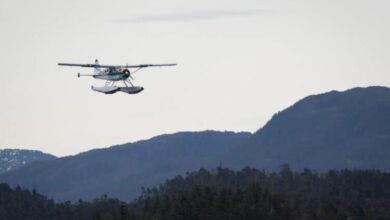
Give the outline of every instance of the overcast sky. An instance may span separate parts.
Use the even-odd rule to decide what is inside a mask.
[[[130,1],[80,0],[59,1],[55,0],[0,0],[0,62],[1,74],[0,147],[37,149],[60,156],[74,154],[84,151],[149,138],[158,134],[210,129],[254,132],[266,123],[275,112],[282,110],[305,96],[329,91],[376,85],[390,86],[389,62],[390,54],[390,1],[368,0],[193,0],[134,0]],[[135,74],[135,84],[146,88],[138,96],[121,93],[106,95],[91,91],[90,86],[104,86],[104,81],[76,77],[77,72],[90,73],[88,69],[56,66],[58,62],[92,63],[96,57],[103,64],[178,63],[178,67],[146,69]]]

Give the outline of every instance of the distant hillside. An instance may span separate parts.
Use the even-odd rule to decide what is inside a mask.
[[[247,165],[259,168],[276,169],[282,164],[287,163],[293,168],[302,168],[306,167],[311,169],[324,170],[335,168],[353,168],[390,170],[390,89],[383,87],[370,87],[368,88],[356,88],[342,92],[334,91],[318,95],[309,96],[299,101],[292,106],[276,114],[263,128],[259,130],[238,150],[230,152],[225,159],[231,167],[239,168]]]
[[[105,194],[125,200],[132,199],[140,194],[142,186],[148,187],[158,184],[166,179],[182,173],[203,167],[208,168],[217,166],[221,156],[250,137],[251,133],[216,132],[212,130],[203,132],[185,132],[168,135],[162,135],[148,140],[116,146],[108,148],[89,151],[75,156],[60,158],[55,160],[34,162],[24,167],[0,176],[0,180],[12,184],[19,184],[25,187],[31,188],[35,187],[38,191],[50,197],[61,200],[91,199]]]
[[[38,151],[32,150],[10,149],[3,149],[5,150],[0,150],[0,174],[3,173],[16,169],[30,162],[41,160],[55,159],[56,157],[52,155],[48,154]]]

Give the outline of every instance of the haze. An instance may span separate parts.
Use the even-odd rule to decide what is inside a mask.
[[[91,149],[139,140],[165,133],[211,129],[253,132],[261,127],[272,115],[308,95],[334,90],[342,90],[359,86],[364,87],[374,85],[390,86],[389,61],[390,55],[389,1],[350,0],[328,1],[298,1],[284,0],[268,1],[250,0],[180,1],[176,0],[156,1],[57,1],[39,0],[35,1],[1,0],[0,9],[0,56],[1,78],[0,148],[20,148],[37,149],[60,156],[72,154]],[[90,69],[58,67],[57,62],[92,63],[96,57],[103,64],[178,63],[178,67],[146,69],[135,74],[135,84],[146,88],[138,95],[117,94],[107,95],[94,92],[89,87],[104,85],[104,81],[76,77],[77,72],[90,73]]]

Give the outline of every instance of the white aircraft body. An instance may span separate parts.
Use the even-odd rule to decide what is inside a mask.
[[[136,94],[144,90],[144,88],[139,86],[134,86],[131,80],[135,80],[134,79],[131,74],[133,74],[141,69],[151,67],[155,67],[176,66],[176,64],[152,64],[130,65],[100,65],[98,60],[96,59],[94,64],[86,64],[64,63],[58,63],[58,65],[63,66],[81,67],[94,68],[93,74],[82,74],[78,73],[78,77],[83,76],[91,76],[96,79],[106,80],[105,86],[101,87],[97,87],[91,86],[92,90],[106,94],[113,94],[119,91],[124,92],[130,94]],[[114,85],[119,81],[123,82],[123,86],[118,86]],[[130,69],[135,69],[134,71],[130,72]]]

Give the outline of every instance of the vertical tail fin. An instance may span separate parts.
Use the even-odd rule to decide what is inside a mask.
[[[94,74],[101,74],[100,68],[96,67],[94,69]],[[95,59],[95,64],[98,65],[99,65],[99,63],[98,59]]]

